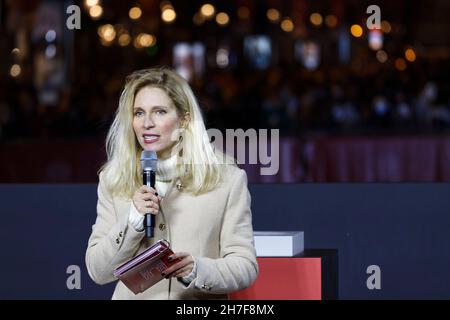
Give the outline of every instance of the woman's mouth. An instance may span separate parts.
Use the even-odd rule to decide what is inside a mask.
[[[150,144],[155,142],[159,140],[159,136],[157,135],[143,135],[144,143],[146,144]]]

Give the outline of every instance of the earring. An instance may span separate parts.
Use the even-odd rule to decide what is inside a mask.
[[[178,140],[179,140],[180,143],[183,139],[183,134],[185,130],[185,128],[183,125],[179,130],[180,135]]]

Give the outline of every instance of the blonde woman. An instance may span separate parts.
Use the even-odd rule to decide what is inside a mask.
[[[173,258],[182,259],[166,271],[165,279],[140,294],[134,295],[124,284],[118,281],[112,299],[214,299],[227,298],[227,294],[250,286],[256,278],[258,271],[254,246],[250,200],[245,172],[229,162],[223,154],[215,151],[209,141],[199,106],[191,89],[186,81],[169,68],[154,68],[135,72],[129,76],[120,98],[118,109],[106,141],[108,160],[100,170],[98,190],[97,218],[87,245],[86,264],[90,276],[99,285],[118,280],[113,275],[114,269],[160,239],[168,240],[174,253]],[[142,149],[156,151],[158,158],[155,189],[143,185],[140,163]],[[148,239],[144,236],[143,221],[146,213],[155,214],[156,225],[154,238]]]

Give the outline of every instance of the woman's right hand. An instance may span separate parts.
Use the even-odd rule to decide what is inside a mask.
[[[159,211],[159,205],[161,201],[161,197],[157,195],[156,190],[153,188],[144,185],[138,189],[134,194],[132,199],[135,207],[140,214],[144,215],[150,213],[156,215]]]

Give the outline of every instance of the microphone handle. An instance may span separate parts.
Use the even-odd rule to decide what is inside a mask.
[[[155,215],[149,213],[145,215],[144,221],[144,225],[145,235],[148,239],[154,237]],[[147,171],[143,171],[143,181],[144,185],[146,185],[150,187],[155,188],[155,171],[151,170]]]

